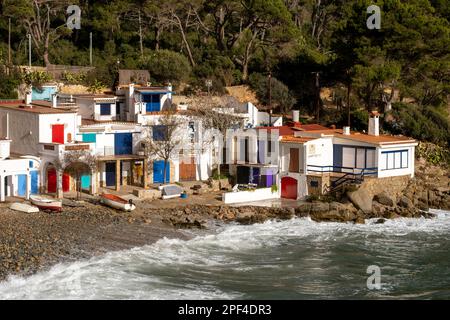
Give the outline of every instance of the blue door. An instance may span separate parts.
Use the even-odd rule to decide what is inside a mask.
[[[81,189],[85,190],[89,190],[91,185],[91,176],[89,175],[83,175],[81,178]]]
[[[106,163],[106,185],[107,187],[111,187],[116,185],[116,164],[114,163]]]
[[[113,136],[115,136],[115,155],[130,155],[133,153],[132,150],[133,139],[132,138],[132,133],[117,133]]]
[[[31,194],[38,194],[38,171],[31,171]]]
[[[153,177],[154,183],[164,183],[163,179],[164,173],[164,161],[155,161],[153,164]],[[170,181],[170,166],[169,162],[166,162],[166,177],[165,181],[166,183]]]
[[[26,180],[27,176],[25,175],[18,175],[18,196],[25,197],[26,195]]]

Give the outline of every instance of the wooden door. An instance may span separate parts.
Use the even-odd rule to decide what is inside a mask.
[[[179,168],[180,174],[180,181],[196,181],[196,165],[193,157],[189,160],[180,162]]]
[[[299,171],[299,149],[297,148],[291,148],[290,151],[290,157],[289,172],[293,172],[298,173]]]

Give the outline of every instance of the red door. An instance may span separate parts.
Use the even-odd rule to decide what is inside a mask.
[[[64,125],[59,125],[59,124],[57,125],[52,125],[52,143],[55,143],[64,144]]]
[[[283,177],[281,181],[281,194],[282,198],[289,199],[297,200],[297,180],[293,178],[289,177]]]
[[[65,173],[63,175],[63,192],[69,192],[70,190],[70,175]]]
[[[57,187],[57,179],[56,170],[54,169],[50,169],[47,173],[47,187],[48,193],[56,193]]]

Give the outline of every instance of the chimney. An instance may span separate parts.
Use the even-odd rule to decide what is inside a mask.
[[[32,89],[31,85],[27,91],[26,90],[25,101],[26,105],[30,105],[32,102]]]
[[[57,108],[57,94],[52,94],[51,100],[52,102],[52,108]]]
[[[171,83],[169,83],[167,87],[167,89],[170,93],[168,94],[168,98],[170,101],[171,104],[172,102],[172,95],[173,87]]]
[[[293,110],[293,122],[297,123],[300,122],[300,111],[298,110]]]
[[[344,128],[343,126],[343,134],[346,135],[350,135],[350,128],[349,126],[345,126]]]
[[[379,136],[379,113],[376,111],[372,111],[369,116],[369,121],[368,134],[372,136]]]

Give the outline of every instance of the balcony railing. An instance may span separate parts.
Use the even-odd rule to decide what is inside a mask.
[[[99,156],[113,156],[115,153],[114,147],[108,146],[107,146],[100,148],[96,148],[96,155]]]
[[[357,168],[337,166],[324,166],[308,165],[307,168],[307,172],[310,173],[340,173],[356,175],[361,176],[373,176],[378,174],[378,169],[377,167],[369,168]]]

